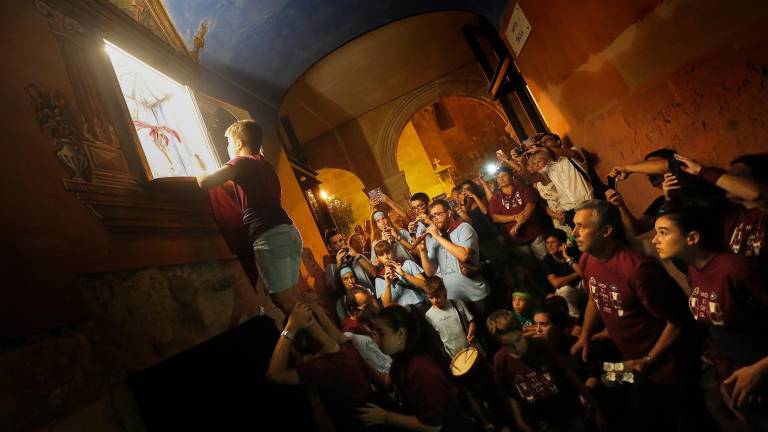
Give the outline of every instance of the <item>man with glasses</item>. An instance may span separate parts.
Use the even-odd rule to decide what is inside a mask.
[[[418,248],[424,270],[428,276],[437,275],[441,277],[445,285],[448,299],[458,299],[466,303],[471,312],[476,318],[478,322],[483,322],[487,312],[490,288],[479,272],[479,238],[473,227],[455,216],[446,200],[438,199],[429,204],[429,213],[433,223],[426,228],[425,232],[429,235],[425,242],[418,244]]]
[[[431,223],[428,212],[429,200],[429,196],[425,193],[419,192],[412,195],[409,201],[410,206],[414,219],[414,220],[407,225],[412,238],[415,238],[423,234],[427,226]]]

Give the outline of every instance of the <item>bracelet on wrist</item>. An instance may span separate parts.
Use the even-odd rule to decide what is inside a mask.
[[[280,335],[290,341],[293,342],[295,335],[295,334],[287,330],[283,330]]]

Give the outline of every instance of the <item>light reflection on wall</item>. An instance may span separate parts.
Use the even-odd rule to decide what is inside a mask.
[[[116,73],[119,83],[153,178],[184,176],[196,176],[205,170],[212,171],[221,165],[212,150],[201,116],[190,89],[157,71],[109,42],[105,40],[106,49]]]

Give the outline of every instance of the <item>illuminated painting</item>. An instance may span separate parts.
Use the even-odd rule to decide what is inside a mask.
[[[106,42],[106,48],[113,65],[125,100],[153,178],[184,176],[196,176],[202,172],[216,169],[220,164],[213,152],[198,109],[190,89],[145,64],[111,43]]]

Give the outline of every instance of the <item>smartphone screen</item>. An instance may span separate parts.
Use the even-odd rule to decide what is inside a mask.
[[[376,188],[369,191],[368,190],[368,195],[371,200],[375,200],[380,198],[382,195],[382,193],[381,188]]]
[[[609,189],[616,190],[616,178],[612,176],[608,176],[607,179],[607,186]]]

